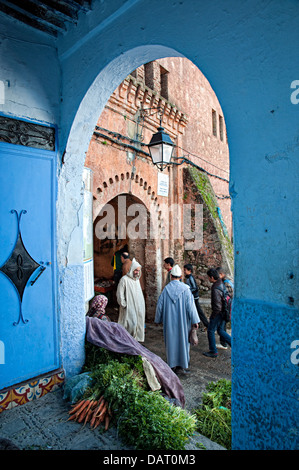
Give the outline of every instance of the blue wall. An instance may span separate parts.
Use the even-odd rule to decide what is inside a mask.
[[[82,283],[82,178],[85,156],[95,123],[110,95],[125,76],[142,63],[166,56],[182,55],[193,61],[206,76],[217,95],[225,116],[231,159],[230,187],[234,222],[236,298],[233,313],[233,445],[235,449],[298,448],[298,427],[295,422],[298,384],[297,367],[291,361],[291,344],[298,339],[298,203],[299,105],[291,101],[292,83],[298,79],[299,3],[295,0],[255,0],[240,2],[233,0],[186,0],[182,2],[153,0],[127,0],[118,10],[119,2],[110,1],[110,16],[106,16],[103,2],[94,0],[92,12],[81,16],[77,26],[71,26],[67,34],[57,40],[52,40],[27,28],[13,27],[9,21],[1,30],[10,37],[1,42],[1,81],[8,76],[14,87],[9,90],[11,98],[0,108],[0,112],[57,124],[59,128],[59,153],[66,151],[63,165],[58,166],[57,220],[59,308],[62,339],[61,343],[63,362],[71,375],[83,362],[84,314],[83,292],[78,292]],[[22,46],[18,48],[11,36],[15,36]],[[70,313],[75,327],[70,331]],[[6,20],[1,14],[0,20],[2,27]]]
[[[298,310],[279,305],[254,301],[239,301],[234,304],[232,358],[233,371],[232,394],[232,432],[234,449],[256,449],[260,450],[273,449],[285,450],[290,449],[298,449],[299,445],[298,426],[299,404],[298,399],[298,361],[299,355],[292,346],[294,339],[299,337],[298,324]]]

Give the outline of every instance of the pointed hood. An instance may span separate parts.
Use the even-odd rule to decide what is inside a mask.
[[[141,274],[141,265],[137,262],[135,258],[133,258],[131,266],[129,271],[126,275],[135,280],[140,280]],[[139,276],[135,277],[134,277],[133,273],[136,268],[140,268],[140,272]]]
[[[184,283],[177,280],[173,280],[166,285],[165,289],[169,297],[173,303],[176,303],[179,298],[189,287]]]

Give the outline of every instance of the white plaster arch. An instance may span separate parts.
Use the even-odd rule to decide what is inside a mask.
[[[249,2],[221,1],[148,2],[125,2],[135,6],[115,20],[113,32],[100,25],[87,35],[87,41],[77,41],[79,57],[60,53],[64,78],[64,104],[62,108],[61,147],[66,148],[65,163],[59,177],[58,224],[58,262],[61,267],[60,307],[62,319],[64,358],[63,363],[69,374],[80,369],[84,359],[80,354],[84,338],[84,303],[81,296],[83,273],[81,258],[82,236],[82,199],[81,182],[85,153],[95,121],[113,90],[131,70],[148,61],[181,53],[199,67],[214,88],[224,113],[230,146],[231,170],[230,193],[233,200],[236,277],[234,308],[237,312],[234,324],[234,334],[237,340],[233,348],[234,379],[232,424],[235,449],[265,448],[268,444],[274,448],[286,448],[295,442],[289,431],[296,430],[293,411],[295,374],[289,367],[289,346],[295,336],[298,313],[295,309],[293,273],[298,257],[297,229],[294,223],[298,198],[292,188],[297,187],[298,167],[298,108],[290,99],[292,90],[290,86],[298,77],[298,55],[295,46],[298,41],[298,2],[294,0],[253,0]],[[277,414],[273,417],[272,436],[268,431],[268,411],[284,402],[284,410],[292,410],[287,415]],[[151,42],[172,45],[171,49],[158,45],[139,46]],[[257,337],[254,327],[259,318],[261,335]],[[253,399],[257,393],[260,398],[260,410]],[[93,45],[96,41],[103,46],[95,53]],[[95,71],[98,59],[101,68],[99,76]],[[65,346],[71,345],[75,351],[68,352]],[[283,328],[276,328],[283,318]],[[252,409],[258,410],[252,420]],[[277,384],[282,384],[276,395]],[[281,375],[282,365],[286,373]],[[93,14],[94,22],[99,18]]]
[[[180,53],[167,47],[154,45],[147,45],[134,48],[115,59],[99,73],[83,98],[78,109],[68,136],[62,165],[60,170],[58,186],[59,195],[58,200],[58,264],[72,264],[76,265],[80,264],[80,256],[77,247],[78,241],[80,244],[80,235],[76,229],[77,223],[80,218],[78,211],[82,204],[82,175],[86,154],[97,120],[110,96],[120,83],[131,71],[144,63],[164,57],[183,57]],[[67,232],[63,228],[72,225],[72,229]]]
[[[110,62],[97,76],[82,99],[75,116],[67,139],[61,135],[62,147],[65,138],[66,146],[58,176],[57,219],[57,260],[60,281],[58,285],[58,302],[61,314],[60,323],[61,333],[61,354],[66,374],[71,375],[78,373],[84,362],[84,354],[85,316],[86,307],[84,299],[84,276],[82,255],[83,251],[83,188],[82,177],[86,153],[89,145],[96,122],[111,94],[128,74],[133,70],[144,63],[164,57],[177,57],[182,55],[173,49],[162,46],[152,45],[147,45],[133,48]]]
[[[113,92],[128,75],[133,70],[145,63],[158,59],[166,57],[184,57],[184,55],[171,48],[160,45],[143,45],[131,49],[123,53],[110,62],[107,66],[103,68],[93,80],[91,78],[91,83],[87,91],[81,101],[69,130],[65,128],[61,136],[62,146],[65,142],[66,153],[71,153],[76,152],[78,146],[87,149],[94,129],[94,125]]]

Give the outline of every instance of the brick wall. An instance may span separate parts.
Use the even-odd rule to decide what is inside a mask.
[[[163,259],[171,255],[180,266],[189,261],[196,266],[196,274],[203,296],[207,291],[206,270],[208,266],[223,263],[223,251],[215,225],[210,220],[206,206],[204,217],[204,245],[198,252],[185,252],[185,242],[183,234],[174,239],[173,234],[178,226],[183,227],[182,210],[170,211],[175,203],[180,210],[184,203],[198,203],[202,200],[194,182],[186,170],[186,165],[175,165],[163,171],[169,176],[169,196],[165,197],[158,195],[158,171],[151,162],[146,144],[160,125],[159,115],[149,110],[142,113],[141,110],[160,106],[163,110],[163,126],[177,146],[176,156],[182,156],[186,147],[189,151],[189,159],[210,173],[223,177],[226,173],[212,165],[217,164],[221,168],[228,168],[228,150],[226,142],[219,140],[212,135],[211,113],[214,108],[220,116],[221,109],[213,91],[206,80],[190,61],[175,59],[165,59],[141,66],[122,82],[110,98],[97,123],[86,157],[85,165],[93,170],[93,216],[95,226],[102,217],[101,211],[108,203],[115,208],[115,225],[117,225],[119,210],[127,211],[131,204],[139,203],[144,207],[148,216],[147,225],[152,216],[157,222],[157,237],[151,240],[149,229],[146,239],[136,240],[129,239],[119,240],[116,235],[114,240],[99,240],[94,236],[94,254],[95,276],[107,278],[112,277],[111,259],[114,252],[128,242],[131,255],[136,257],[143,267],[143,286],[146,299],[147,313],[147,320],[153,320],[157,298],[165,281],[166,273],[163,268]],[[217,195],[228,195],[228,185],[220,179],[210,177],[212,189]],[[218,199],[214,196],[217,201],[230,230],[230,219],[229,200]],[[125,198],[125,208],[119,209],[119,196]],[[126,227],[131,220],[127,216]]]

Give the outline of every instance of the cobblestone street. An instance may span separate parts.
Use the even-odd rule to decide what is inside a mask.
[[[108,451],[129,450],[118,437],[116,427],[112,427],[105,432],[99,428],[91,430],[89,426],[84,427],[79,423],[67,421],[68,417],[69,404],[63,398],[63,390],[49,393],[41,398],[0,414],[0,438],[9,440],[20,449],[31,450],[104,450]],[[218,359],[210,359],[201,354],[208,349],[206,332],[198,332],[199,344],[191,348],[191,358],[190,373],[180,377],[186,399],[186,409],[191,410],[200,405],[202,394],[205,390],[207,383],[224,378],[230,379],[231,369],[230,365],[231,353],[230,349],[219,351]],[[158,354],[165,360],[165,354],[162,327],[151,324],[146,325],[145,347]],[[208,439],[196,433],[188,443],[185,450],[200,450],[201,448],[217,450],[223,449]]]

